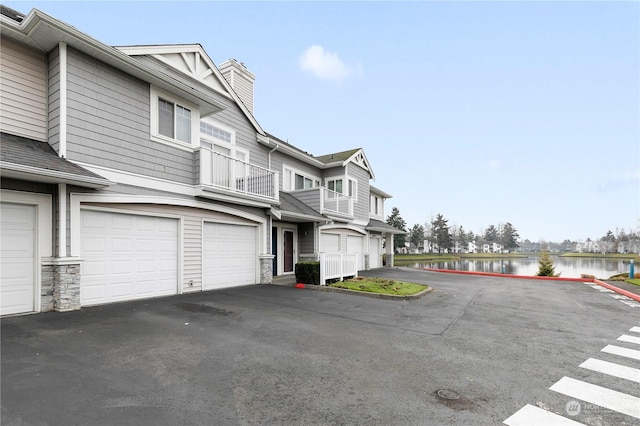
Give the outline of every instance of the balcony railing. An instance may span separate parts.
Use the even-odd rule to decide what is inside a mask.
[[[331,190],[326,188],[322,188],[321,205],[321,212],[333,213],[353,217],[353,198]]]
[[[227,190],[232,192],[267,198],[274,200],[278,200],[278,176],[277,172],[261,167],[218,153],[206,148],[200,148],[200,181],[203,186]]]

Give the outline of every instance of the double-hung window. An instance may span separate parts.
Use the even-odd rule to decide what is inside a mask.
[[[191,110],[185,107],[162,98],[158,98],[158,133],[163,136],[181,141],[187,143],[191,143]]]
[[[333,179],[327,181],[327,188],[332,191],[342,194],[343,190],[342,179]]]
[[[332,191],[336,193],[346,195],[353,198],[357,200],[357,180],[350,178],[346,179],[346,187],[344,181],[341,177],[337,179],[331,179],[326,181],[327,188]]]
[[[181,145],[193,146],[194,142],[193,137],[197,131],[197,124],[199,121],[199,112],[197,108],[172,96],[167,93],[162,92],[152,87],[151,92],[151,135],[154,140],[164,143],[177,142]]]
[[[284,190],[289,190],[291,191],[296,190],[309,189],[320,186],[320,180],[316,177],[308,175],[303,172],[290,168],[286,164],[283,168],[283,180]]]

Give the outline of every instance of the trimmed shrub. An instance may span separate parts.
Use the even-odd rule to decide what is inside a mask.
[[[298,262],[295,266],[295,273],[296,279],[298,283],[320,285],[320,261],[306,261],[304,262]]]

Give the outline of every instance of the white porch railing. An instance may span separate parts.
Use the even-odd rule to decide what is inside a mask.
[[[321,205],[321,212],[326,211],[348,216],[353,216],[353,198],[323,187],[322,186]]]
[[[277,172],[235,159],[226,155],[214,152],[210,149],[206,148],[200,148],[200,180],[202,185],[212,187],[225,189],[234,192],[264,197],[272,199],[278,199],[278,176]]]
[[[330,279],[339,279],[341,282],[346,277],[357,275],[357,253],[320,253],[320,285],[326,285],[326,281]]]

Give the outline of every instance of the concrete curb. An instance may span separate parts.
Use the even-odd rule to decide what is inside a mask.
[[[366,292],[332,287],[309,284],[302,284],[304,285],[303,289],[308,289],[318,291],[351,294],[373,298],[391,300],[413,300],[418,299],[432,292],[433,288],[429,286],[424,290],[412,295],[395,295]],[[295,287],[297,284],[272,283],[272,285],[277,285],[289,287]]]
[[[594,278],[593,282],[599,285],[616,292],[617,293],[624,295],[636,301],[640,301],[640,295],[639,295],[617,287]]]
[[[628,291],[617,287],[594,278],[571,278],[551,277],[529,276],[515,275],[492,273],[465,271],[423,268],[423,270],[433,272],[472,275],[481,276],[486,276],[504,278],[542,280],[560,281],[581,282],[592,282],[637,301],[640,301],[640,295]]]

